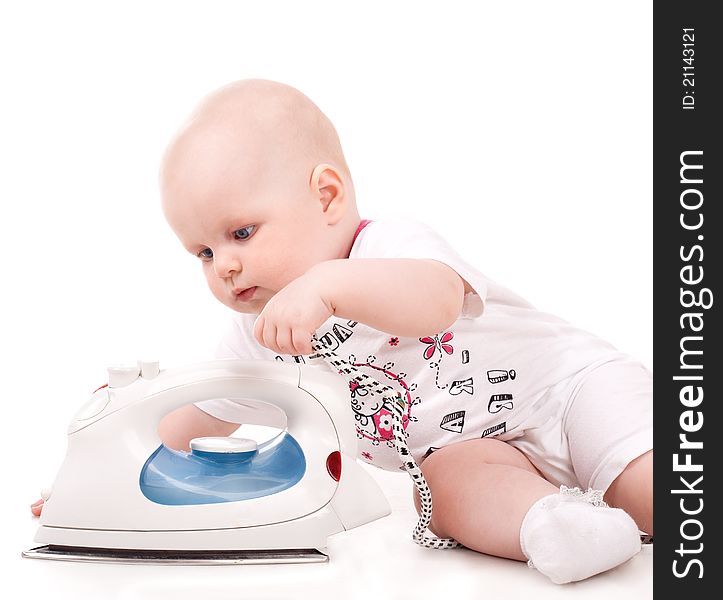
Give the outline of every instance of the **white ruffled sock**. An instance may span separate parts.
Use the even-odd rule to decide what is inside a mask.
[[[577,488],[568,488],[562,485],[560,493],[541,498],[531,507],[523,520],[520,531],[520,540],[522,551],[529,560],[528,564],[547,576],[555,583],[560,584],[581,580],[615,567],[631,558],[641,550],[640,533],[633,519],[623,510],[609,507],[602,501],[602,492],[594,490],[583,492]]]

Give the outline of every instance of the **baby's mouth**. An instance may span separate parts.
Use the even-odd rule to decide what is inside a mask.
[[[251,300],[256,292],[257,286],[252,287],[243,289],[235,288],[233,291],[237,299],[246,302]]]

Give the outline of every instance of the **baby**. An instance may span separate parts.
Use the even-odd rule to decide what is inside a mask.
[[[233,327],[219,345],[219,356],[304,362],[330,369],[319,357],[312,356],[312,337],[371,376],[401,392],[408,402],[403,421],[409,447],[432,491],[434,509],[430,530],[479,552],[528,562],[558,584],[583,579],[623,563],[640,551],[640,530],[652,535],[652,384],[650,371],[604,341],[534,307],[463,260],[435,231],[409,219],[362,220],[357,209],[352,179],[334,126],[315,104],[293,87],[265,80],[243,80],[224,87],[205,98],[169,146],[161,164],[160,183],[164,215],[186,250],[198,258],[212,294],[235,312]],[[352,380],[349,387],[362,461],[387,469],[401,468],[392,440],[390,407]],[[242,408],[228,399],[193,403],[167,416],[161,423],[160,435],[167,446],[187,450],[189,439],[202,435],[229,435],[243,420]]]

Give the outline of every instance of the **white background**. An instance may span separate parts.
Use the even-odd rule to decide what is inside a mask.
[[[196,260],[184,251],[164,221],[159,205],[157,173],[160,156],[171,135],[202,96],[233,79],[252,77],[275,79],[295,86],[314,100],[336,125],[352,173],[362,217],[411,215],[438,228],[470,263],[538,306],[602,337],[652,366],[652,2],[363,2],[30,2],[1,4],[0,189],[3,280],[0,317],[4,409],[3,561],[14,561],[21,548],[29,546],[35,525],[28,516],[28,506],[53,479],[65,450],[65,427],[75,410],[105,378],[107,365],[153,355],[164,367],[209,357],[230,316],[207,290]]]

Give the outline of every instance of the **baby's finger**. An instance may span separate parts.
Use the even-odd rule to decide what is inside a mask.
[[[276,344],[281,354],[286,354],[293,355],[297,353],[292,340],[292,330],[287,327],[278,327],[276,333]]]
[[[31,511],[34,516],[40,516],[44,504],[44,500],[43,499],[39,499],[31,505]]]
[[[254,337],[259,344],[273,351],[279,352],[276,346],[276,327],[266,320],[262,312],[257,319],[254,325]]]
[[[296,351],[295,354],[308,355],[312,354],[311,339],[313,334],[309,334],[308,331],[294,329],[292,333],[293,345]]]
[[[261,344],[271,350],[275,352],[281,352],[276,343],[277,333],[277,328],[274,324],[269,322],[265,322],[261,336]]]
[[[265,318],[262,312],[255,321],[253,329],[253,333],[254,337],[258,343],[263,345],[263,330],[265,322]]]

